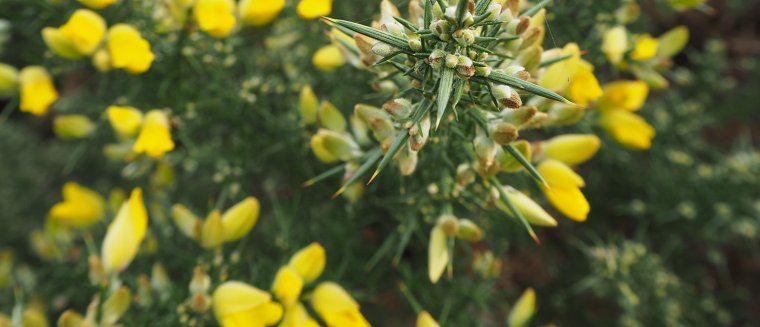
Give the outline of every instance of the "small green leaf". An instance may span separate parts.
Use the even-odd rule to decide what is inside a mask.
[[[336,26],[343,27],[354,32],[364,35],[395,47],[406,53],[413,53],[414,51],[409,47],[408,42],[404,39],[383,31],[352,22],[336,19],[324,18]]]
[[[454,73],[454,69],[448,68],[444,68],[441,74],[440,83],[438,90],[437,101],[437,117],[435,126],[437,130],[444,115],[446,109],[448,105],[449,99],[451,95],[455,72]]]
[[[396,138],[383,157],[374,173],[367,184],[369,185],[390,162],[391,160],[407,141],[409,136],[408,129],[402,129],[396,137]]]
[[[345,170],[345,165],[339,165],[337,166],[332,168],[306,181],[301,185],[304,187],[308,187],[313,185],[325,179],[338,174]]]
[[[534,6],[525,11],[522,15],[525,16],[532,16],[537,13],[543,8],[551,2],[551,0],[543,0]]]
[[[510,154],[528,171],[531,176],[540,182],[540,183],[548,188],[549,187],[547,182],[533,165],[523,156],[521,152],[516,149],[513,145],[508,144],[503,147]]]
[[[571,53],[570,55],[566,55],[550,59],[543,61],[539,64],[539,67],[544,67],[563,61],[572,58],[573,56]]]
[[[556,93],[540,86],[521,79],[514,76],[508,75],[498,71],[493,71],[487,78],[487,79],[497,83],[504,84],[530,93],[553,100],[569,104],[573,104],[573,103]]]
[[[457,24],[462,24],[464,19],[464,17],[467,12],[468,8],[469,0],[459,0],[456,9],[456,16]]]
[[[418,30],[417,26],[414,25],[414,24],[403,18],[402,17],[394,16],[394,20],[395,20],[411,31],[416,33]]]

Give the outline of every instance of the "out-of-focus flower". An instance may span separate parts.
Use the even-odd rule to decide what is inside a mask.
[[[202,224],[201,220],[186,207],[180,204],[175,204],[172,208],[172,219],[175,224],[180,230],[183,234],[190,238],[194,240],[199,240],[201,234],[202,228]]]
[[[14,67],[0,62],[0,98],[12,96],[18,92],[19,82],[19,74],[18,70]]]
[[[550,215],[539,205],[528,196],[521,192],[510,187],[505,187],[503,191],[510,200],[530,224],[548,227],[553,227],[557,226],[557,221]],[[504,204],[500,201],[496,204],[501,210],[511,215],[513,215],[512,211]]]
[[[142,112],[136,108],[127,106],[109,106],[106,111],[108,119],[112,127],[121,138],[130,138],[137,134],[142,124],[143,118]]]
[[[657,56],[665,57],[669,58],[674,56],[683,50],[687,43],[689,38],[689,30],[684,26],[678,26],[661,35],[658,39]]]
[[[514,305],[508,317],[508,327],[520,327],[526,325],[535,313],[536,309],[536,298],[535,291],[531,288],[527,288]]]
[[[312,295],[311,304],[314,309],[328,326],[341,327],[369,327],[370,325],[361,313],[359,304],[338,284],[330,282],[323,282],[317,286]]]
[[[145,117],[141,131],[133,147],[134,153],[145,153],[151,157],[156,158],[160,158],[165,153],[174,149],[174,143],[171,137],[169,123],[167,115],[162,110],[151,110]]]
[[[361,153],[359,146],[349,135],[325,129],[320,129],[316,134],[312,136],[310,144],[313,152],[318,159],[326,163],[330,163],[339,160],[348,161],[360,155]]]
[[[627,32],[624,26],[617,26],[606,31],[603,36],[602,46],[602,50],[605,54],[610,62],[614,64],[617,64],[621,62],[625,53],[628,49],[628,37]]]
[[[306,85],[301,90],[299,100],[299,110],[302,124],[305,125],[316,123],[319,106],[319,101],[315,94],[313,90],[310,86]]]
[[[21,87],[20,98],[21,98],[19,107],[21,111],[28,112],[34,115],[41,116],[47,113],[50,105],[58,99],[58,93],[54,86],[51,78],[47,71],[42,66],[29,66],[22,69],[19,75],[20,89]]]
[[[103,243],[101,256],[103,260],[103,264],[105,271],[109,273],[121,271],[129,265],[136,255],[139,249],[140,244],[144,238],[147,231],[148,220],[147,211],[144,205],[142,197],[142,190],[136,187],[132,192],[129,200],[122,205],[115,218],[108,227]]]
[[[208,215],[201,228],[201,233],[200,242],[202,247],[209,249],[217,248],[224,243],[224,229],[221,218],[221,214],[218,210],[214,210]]]
[[[300,17],[304,19],[314,19],[323,16],[329,15],[332,10],[332,4],[333,0],[301,0],[297,6],[297,12]]]
[[[647,34],[648,35],[642,35],[635,39],[635,44],[633,50],[631,54],[631,59],[636,60],[642,61],[650,59],[657,55],[658,43],[658,39],[654,38]]]
[[[647,121],[635,114],[625,110],[608,110],[602,112],[600,124],[618,143],[635,149],[644,150],[651,148],[651,141],[654,137],[656,132],[654,128],[646,122]]]
[[[81,3],[91,8],[97,9],[101,9],[109,6],[112,5],[118,1],[119,0],[77,0]]]
[[[42,309],[35,306],[31,306],[25,310],[22,315],[22,325],[20,326],[27,327],[48,327],[49,325],[45,314]]]
[[[42,30],[43,39],[49,48],[59,56],[69,59],[77,59],[82,57],[91,55],[101,43],[106,31],[106,23],[101,16],[93,11],[86,9],[79,9],[73,13],[67,22],[58,28],[47,27]]]
[[[586,220],[590,207],[588,202],[583,194],[579,189],[585,185],[583,178],[577,174],[569,167],[560,161],[550,159],[542,162],[538,167],[538,170],[548,183],[549,188],[542,186],[542,190],[553,206],[570,219],[581,222]]]
[[[235,3],[231,0],[196,0],[193,11],[195,17],[201,30],[216,38],[223,38],[228,36],[236,24],[235,11]]]
[[[440,327],[440,326],[430,314],[426,311],[423,311],[419,313],[416,324],[416,327]]]
[[[428,273],[430,281],[435,284],[441,277],[449,261],[448,244],[448,238],[441,225],[440,224],[436,224],[431,231],[428,249]]]
[[[543,157],[560,161],[568,165],[573,166],[577,165],[586,161],[594,155],[598,150],[601,143],[598,137],[592,134],[566,134],[554,137],[542,143],[541,149]]]
[[[260,207],[259,202],[255,197],[249,196],[239,203],[225,211],[221,219],[223,227],[224,241],[229,242],[237,240],[246,235],[255,225],[258,219]]]
[[[63,115],[55,117],[53,124],[54,131],[59,138],[66,139],[77,139],[85,137],[90,134],[91,134],[94,129],[94,125],[90,120],[90,119],[83,115]]]
[[[239,5],[238,10],[243,24],[255,26],[263,26],[268,24],[276,18],[283,9],[285,5],[285,0],[242,0]]]
[[[112,293],[109,297],[103,304],[102,310],[101,325],[106,326],[114,326],[119,319],[128,309],[132,300],[132,295],[130,291],[127,287],[122,286]]]
[[[292,267],[288,265],[280,268],[275,277],[272,288],[272,292],[276,295],[278,299],[287,309],[297,302],[304,284],[304,281],[296,270]]]
[[[100,194],[90,189],[73,182],[69,182],[63,185],[63,201],[54,205],[50,210],[49,214],[49,218],[66,226],[82,228],[86,227],[102,219],[105,212],[105,200]]]
[[[318,243],[311,243],[310,245],[300,250],[291,257],[289,264],[299,276],[303,279],[305,283],[310,283],[320,276],[324,269],[326,261],[325,249]]]
[[[246,327],[251,326],[256,327],[271,326],[278,322],[282,316],[283,310],[281,305],[271,300],[271,295],[266,292],[239,281],[227,281],[215,289],[212,297],[214,313],[219,323],[224,327]]]
[[[646,100],[649,90],[647,84],[641,81],[617,81],[605,85],[603,89],[603,95],[599,102],[598,108],[602,110],[611,109],[622,109],[630,111],[636,111],[642,107]]]
[[[325,46],[321,48],[313,55],[312,60],[313,65],[322,71],[326,72],[330,72],[340,67],[345,64],[345,59],[339,47],[333,44]]]
[[[318,327],[320,326],[309,314],[303,305],[299,302],[290,307],[286,308],[284,316],[281,323],[280,322],[280,327]]]
[[[107,47],[111,60],[112,67],[122,69],[134,74],[139,74],[148,70],[153,62],[154,58],[150,43],[142,37],[140,33],[135,27],[125,24],[117,24],[108,29],[107,42]]]
[[[112,69],[111,63],[111,59],[107,49],[101,48],[95,52],[92,56],[91,62],[96,69],[101,72],[106,72]]]

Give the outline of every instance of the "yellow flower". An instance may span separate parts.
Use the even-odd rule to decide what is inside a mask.
[[[605,85],[603,91],[603,95],[599,102],[599,108],[603,110],[612,108],[617,109],[622,109],[630,111],[636,111],[642,107],[648,95],[649,89],[648,85],[645,82],[637,80],[633,81],[624,81],[616,81]]]
[[[314,309],[320,316],[327,326],[332,327],[367,327],[371,326],[361,314],[359,305],[342,287],[335,283],[329,282],[323,282],[317,286],[312,295],[311,304]]]
[[[217,248],[224,243],[224,231],[220,212],[217,210],[213,210],[205,220],[201,228],[201,233],[200,242],[202,247],[209,249]]]
[[[285,5],[285,0],[242,0],[240,3],[238,8],[242,23],[247,25],[258,26],[263,26],[268,24],[276,18],[283,9]]]
[[[283,266],[278,271],[274,280],[272,288],[272,292],[276,295],[278,299],[286,308],[290,307],[298,301],[302,289],[304,285],[304,281],[295,270],[290,266]]]
[[[437,283],[444,271],[449,261],[448,244],[448,239],[441,225],[437,224],[431,231],[428,249],[428,277],[433,284]]]
[[[77,0],[81,3],[91,8],[97,9],[101,9],[109,6],[112,5],[118,1],[119,0]]]
[[[172,208],[172,219],[175,224],[180,230],[183,234],[192,239],[197,240],[199,239],[201,234],[202,228],[202,224],[199,218],[194,214],[185,206],[180,204],[175,204]]]
[[[14,67],[6,64],[0,63],[0,98],[14,95],[18,91],[19,75],[18,70]]]
[[[539,205],[528,196],[510,187],[505,187],[504,191],[506,195],[529,223],[535,225],[549,227],[553,227],[557,226],[556,220],[550,215]],[[512,211],[501,201],[497,202],[497,207],[511,216],[513,216]]]
[[[310,283],[320,276],[324,269],[326,261],[325,249],[318,243],[314,242],[294,254],[291,258],[288,265],[303,279],[305,283]]]
[[[569,167],[560,161],[550,159],[542,162],[538,167],[538,170],[548,183],[549,188],[541,186],[544,193],[554,207],[569,218],[580,222],[585,221],[590,210],[590,206],[582,192],[580,191],[580,187],[586,186],[584,180]]]
[[[682,50],[688,42],[689,36],[689,30],[684,26],[678,26],[661,35],[658,39],[657,55],[663,57],[669,58],[674,56]]]
[[[101,16],[93,11],[86,9],[79,9],[72,14],[68,21],[59,28],[55,28],[47,27],[42,30],[43,38],[50,49],[57,54],[65,58],[75,59],[92,54],[100,44],[104,37],[106,29],[106,23]]]
[[[333,162],[339,160],[347,161],[357,157],[362,153],[359,146],[350,135],[325,129],[320,129],[316,134],[312,136],[310,145],[315,155],[320,160],[326,163]]]
[[[543,143],[542,148],[542,153],[544,157],[557,160],[569,165],[574,166],[584,162],[591,158],[598,150],[601,143],[598,137],[592,134],[564,134],[553,138]]]
[[[197,0],[193,9],[195,17],[201,30],[216,38],[223,38],[228,36],[236,23],[235,12],[235,3],[231,0]]]
[[[536,309],[536,297],[535,292],[532,288],[528,288],[520,297],[514,305],[508,317],[508,327],[520,327],[526,325],[534,314]]]
[[[339,47],[335,45],[331,44],[325,46],[321,48],[313,55],[312,60],[313,65],[322,71],[327,72],[331,72],[345,64],[345,59]]]
[[[297,7],[297,11],[299,16],[304,19],[312,19],[331,14],[332,8],[332,4],[333,0],[301,0]]]
[[[605,32],[603,36],[602,45],[602,50],[605,54],[610,62],[617,65],[622,60],[623,56],[628,49],[627,30],[622,26],[617,26]]]
[[[299,301],[296,304],[290,307],[286,308],[284,316],[282,321],[279,326],[282,327],[318,327],[320,326],[308,313],[303,305]]]
[[[626,110],[609,110],[602,112],[600,123],[603,128],[619,143],[628,147],[641,150],[649,149],[651,146],[651,141],[655,135],[655,129],[639,116]]]
[[[658,46],[658,39],[654,38],[649,35],[642,35],[637,38],[635,42],[634,48],[631,54],[631,59],[636,60],[642,61],[647,60],[653,58],[657,54]]]
[[[86,227],[102,219],[105,212],[105,200],[101,195],[94,191],[73,182],[67,182],[63,188],[63,201],[54,205],[51,209],[49,214],[50,218],[65,225],[73,227]]]
[[[93,124],[85,115],[61,115],[54,118],[53,127],[54,131],[57,136],[63,139],[75,139],[82,138],[90,134],[95,129]]]
[[[422,311],[418,316],[417,320],[416,327],[440,327],[440,326],[430,314],[426,311]]]
[[[125,106],[109,106],[106,111],[108,119],[112,127],[121,138],[129,138],[135,135],[139,130],[143,120],[143,115],[141,111],[133,107]]]
[[[151,110],[146,116],[140,133],[133,147],[134,153],[145,153],[154,158],[159,158],[165,153],[174,149],[174,143],[171,138],[169,122],[166,114],[159,110]]]
[[[107,50],[103,48],[101,48],[94,53],[92,57],[91,61],[93,65],[97,70],[101,72],[105,72],[110,71],[112,67],[111,64],[111,59],[109,54]]]
[[[581,61],[580,56],[580,49],[578,45],[574,43],[568,43],[560,52],[556,54],[556,57],[570,56],[570,58],[555,63],[547,67],[545,71],[541,76],[539,82],[540,86],[553,90],[560,91],[565,89],[569,84],[572,77],[577,73]],[[552,51],[556,52],[561,50],[557,49]]]
[[[567,90],[567,95],[571,101],[582,106],[586,106],[591,102],[597,100],[603,93],[598,81],[593,73],[593,66],[588,62],[581,60],[578,71],[573,75]]]
[[[47,113],[50,105],[57,100],[59,95],[54,86],[50,76],[46,70],[40,66],[28,66],[21,70],[19,77],[20,86],[21,90],[20,95],[20,110],[34,115],[41,116]]]
[[[103,266],[106,272],[117,272],[122,270],[127,267],[134,258],[139,250],[140,244],[144,238],[147,230],[148,220],[147,211],[144,205],[142,197],[142,190],[136,187],[132,192],[129,200],[122,205],[116,216],[108,227],[103,243],[101,256],[103,260]]]
[[[280,304],[272,301],[270,294],[247,284],[237,281],[227,281],[215,289],[212,295],[212,300],[215,316],[222,327],[258,327],[271,326],[278,322],[282,316],[283,310]]]
[[[131,25],[123,24],[116,24],[110,28],[108,32],[107,47],[111,60],[112,67],[126,70],[131,73],[138,74],[145,72],[149,69],[154,59],[154,55],[151,50],[151,45],[143,38],[138,30]]]
[[[259,214],[260,207],[259,202],[255,197],[250,197],[250,196],[226,211],[221,218],[223,226],[224,240],[226,242],[236,241],[246,235],[256,224]]]

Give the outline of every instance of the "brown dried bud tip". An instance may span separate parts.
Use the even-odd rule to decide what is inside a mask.
[[[383,109],[389,114],[393,117],[397,119],[406,119],[411,114],[412,110],[412,105],[410,101],[403,98],[399,98],[388,101],[383,104]]]
[[[531,20],[530,17],[526,16],[521,16],[515,30],[515,34],[519,35],[526,31],[530,25]]]

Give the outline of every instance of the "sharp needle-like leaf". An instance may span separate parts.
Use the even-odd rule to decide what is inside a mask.
[[[504,191],[503,187],[495,177],[490,177],[489,181],[496,186],[498,192],[501,200],[505,203],[514,216],[518,218],[525,228],[531,237],[536,243],[540,244],[540,241],[533,229],[521,212],[517,208],[515,205],[509,198]]]
[[[376,170],[370,179],[367,184],[368,185],[373,182],[382,170],[391,160],[395,155],[402,147],[406,142],[409,136],[408,129],[402,129],[396,137],[396,138],[380,162]]]
[[[335,198],[344,192],[347,188],[349,186],[358,180],[364,174],[368,171],[375,162],[379,159],[383,152],[378,148],[370,154],[366,161],[356,170],[346,183],[344,183],[341,187],[331,198]]]
[[[435,127],[437,130],[443,117],[448,104],[452,89],[455,74],[454,69],[448,68],[443,68],[441,75],[437,98],[437,115]]]
[[[323,19],[337,26],[343,27],[354,32],[364,35],[395,47],[406,53],[412,53],[414,52],[409,46],[407,41],[402,38],[389,33],[356,23],[337,19],[325,18]]]
[[[507,85],[533,94],[564,103],[574,105],[572,102],[552,91],[514,76],[508,75],[502,72],[494,71],[488,77],[488,79],[494,82]]]
[[[345,165],[339,165],[337,166],[332,168],[306,181],[301,185],[304,187],[308,187],[313,185],[327,178],[340,173],[341,172],[345,169]]]
[[[503,147],[509,153],[528,171],[531,176],[541,183],[544,187],[550,188],[547,182],[537,170],[515,147],[510,144],[508,144]]]

